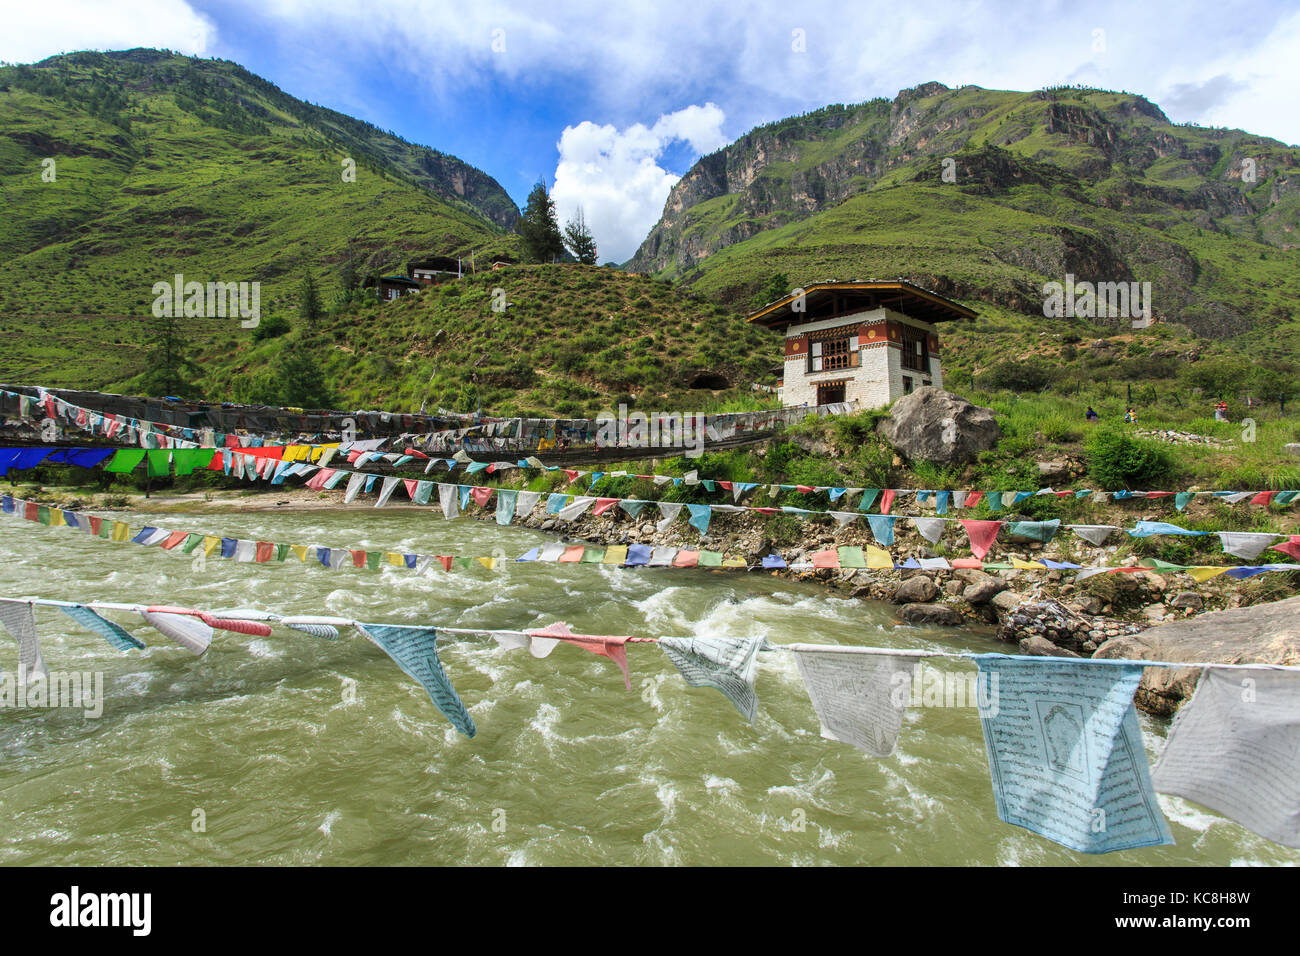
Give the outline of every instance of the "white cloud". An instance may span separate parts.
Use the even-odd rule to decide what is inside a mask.
[[[722,132],[724,112],[711,102],[701,106],[695,105],[661,116],[651,128],[639,123],[620,131],[614,125],[600,125],[587,121],[565,128],[557,145],[560,154],[551,195],[562,225],[581,207],[588,225],[597,241],[600,261],[622,262],[629,258],[659,217],[671,188],[681,178],[658,165],[658,159],[673,142],[684,141],[698,154],[714,151],[729,142]]]
[[[23,63],[34,62],[55,54],[85,50],[117,50],[138,47],[166,48],[182,53],[198,55],[206,53],[216,39],[216,27],[208,18],[197,12],[184,0],[116,0],[110,3],[99,0],[41,0],[41,2],[7,4],[3,15],[5,29],[0,35],[0,60]]]

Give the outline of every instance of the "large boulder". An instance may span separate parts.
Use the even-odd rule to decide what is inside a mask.
[[[911,461],[927,461],[942,465],[973,461],[980,453],[996,446],[1001,434],[993,411],[973,404],[960,397],[933,386],[925,386],[895,402],[888,417],[879,423],[879,431],[900,455]]]
[[[897,604],[923,604],[933,601],[938,594],[938,588],[934,581],[922,574],[902,581],[897,588],[893,597],[893,602]]]
[[[1178,662],[1300,664],[1300,596],[1277,602],[1210,613],[1162,624],[1135,634],[1109,640],[1099,647],[1092,657]],[[1150,668],[1145,671],[1135,699],[1143,709],[1158,715],[1170,715],[1194,689],[1200,674],[1199,668]]]
[[[908,603],[899,610],[903,621],[909,624],[936,626],[961,626],[963,622],[961,615],[956,609],[947,605],[934,603]]]

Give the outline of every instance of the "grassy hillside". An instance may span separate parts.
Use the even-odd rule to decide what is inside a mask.
[[[348,117],[299,102],[231,63],[196,60],[149,50],[117,54],[74,54],[29,67],[0,68],[0,185],[7,213],[0,221],[0,312],[12,326],[14,316],[45,316],[53,327],[66,315],[148,316],[152,284],[178,273],[199,281],[260,281],[263,313],[285,307],[305,269],[323,278],[349,257],[365,271],[393,269],[415,252],[495,254],[516,247],[499,223],[513,217],[513,203],[493,180],[458,160],[402,141]],[[342,180],[344,158],[356,160],[355,183]],[[30,366],[10,358],[2,374],[11,378]],[[42,179],[45,159],[54,160],[55,181]],[[24,342],[24,347],[38,354],[46,343]]]
[[[332,401],[341,407],[428,408],[546,416],[587,416],[625,401],[638,410],[706,411],[763,407],[750,384],[774,384],[781,361],[780,336],[739,322],[731,312],[663,282],[607,268],[564,264],[513,267],[469,276],[384,305],[368,299],[340,303],[314,334],[302,329],[264,343],[247,340],[229,354],[200,354],[205,373],[195,387],[210,394],[252,401],[278,401],[288,396],[281,389],[294,361],[305,358],[322,369]]]

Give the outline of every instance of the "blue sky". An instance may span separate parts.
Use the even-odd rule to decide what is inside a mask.
[[[0,60],[30,62],[63,51],[153,46],[236,61],[293,95],[355,116],[461,158],[493,175],[520,205],[534,181],[546,178],[563,219],[581,205],[600,245],[601,259],[626,260],[659,216],[671,186],[699,155],[724,145],[760,123],[837,102],[857,102],[931,80],[1001,89],[1033,89],[1052,84],[1081,83],[1142,93],[1158,103],[1174,121],[1236,127],[1300,144],[1300,6],[1293,2],[1079,2],[907,4],[892,2],[762,2],[557,0],[534,4],[485,0],[453,3],[383,0],[44,0],[36,4],[4,0]]]

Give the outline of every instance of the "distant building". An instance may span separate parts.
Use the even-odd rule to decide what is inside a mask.
[[[424,287],[422,283],[406,276],[390,275],[379,277],[379,299],[386,301],[395,300],[406,294],[418,293]],[[367,277],[363,283],[363,288],[375,288],[375,278]]]
[[[747,321],[785,332],[785,362],[781,393],[783,406],[820,405],[856,400],[861,408],[881,407],[923,385],[943,386],[937,323],[976,317],[977,313],[956,302],[900,279],[895,281],[821,282],[782,298],[748,315]]]
[[[451,257],[434,256],[413,261],[408,264],[408,273],[411,278],[423,285],[430,285],[453,279],[459,278],[462,274],[462,266],[459,258]]]
[[[501,268],[518,264],[518,260],[508,256],[498,256],[492,259],[490,267],[493,271]]]

